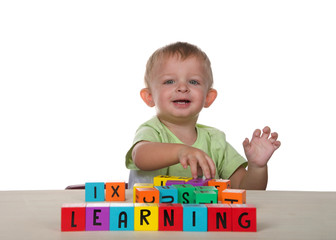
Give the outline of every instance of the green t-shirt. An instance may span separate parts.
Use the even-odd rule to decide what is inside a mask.
[[[173,143],[184,144],[156,117],[153,118],[141,125],[136,132],[135,139],[134,137],[133,145],[126,155],[126,167],[131,170],[129,180],[129,185],[133,187],[133,183],[152,182],[154,177],[160,175],[182,176],[191,177],[190,169],[184,169],[181,164],[176,164],[166,168],[152,171],[143,171],[138,169],[135,165],[132,159],[132,151],[135,144],[141,141],[159,142],[166,143]],[[217,129],[203,125],[197,123],[196,127],[197,133],[197,141],[191,146],[202,150],[210,156],[216,165],[216,178],[228,179],[235,171],[239,167],[242,165],[246,168],[247,162],[226,140],[225,134]]]

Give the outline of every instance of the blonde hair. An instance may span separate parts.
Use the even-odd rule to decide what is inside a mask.
[[[196,57],[203,61],[207,70],[209,79],[209,88],[211,88],[213,84],[213,76],[211,67],[211,63],[206,53],[196,46],[185,42],[175,42],[177,43],[170,44],[161,48],[160,48],[153,53],[148,60],[146,66],[145,76],[144,78],[146,87],[149,87],[149,82],[151,73],[153,68],[156,63],[164,57],[169,57],[176,56],[183,60],[184,60],[190,57]]]

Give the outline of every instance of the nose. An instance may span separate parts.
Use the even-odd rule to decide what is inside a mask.
[[[177,92],[184,93],[185,93],[189,92],[189,88],[188,88],[187,84],[183,83],[179,83],[177,87]]]

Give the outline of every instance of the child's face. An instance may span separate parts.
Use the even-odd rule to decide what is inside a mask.
[[[204,63],[196,57],[190,57],[184,60],[174,56],[160,60],[153,68],[149,84],[150,97],[157,109],[157,114],[160,119],[174,122],[182,120],[197,120],[199,113],[203,107],[209,106],[207,97],[210,87],[210,83],[207,70]]]

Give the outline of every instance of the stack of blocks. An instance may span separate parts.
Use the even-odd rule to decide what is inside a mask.
[[[85,184],[85,199],[86,203],[63,204],[61,212],[61,230],[64,231],[248,231],[253,232],[257,231],[256,214],[256,207],[250,204],[246,204],[246,190],[230,189],[230,180],[215,179],[211,180],[193,179],[180,177],[164,176],[158,176],[153,179],[153,184],[149,183],[138,183],[133,186],[133,203],[125,203],[125,182],[119,182],[108,183],[98,182]]]

